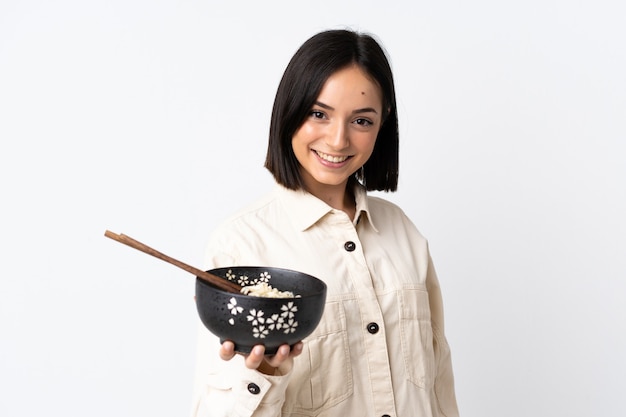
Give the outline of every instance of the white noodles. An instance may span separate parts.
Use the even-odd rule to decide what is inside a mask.
[[[294,298],[294,294],[289,291],[280,291],[272,287],[268,283],[262,282],[254,285],[245,286],[241,288],[241,293],[248,295],[260,297],[273,298]]]

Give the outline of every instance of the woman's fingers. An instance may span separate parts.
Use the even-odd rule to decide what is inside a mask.
[[[273,374],[275,369],[288,360],[301,354],[303,349],[303,343],[299,342],[291,347],[287,344],[281,345],[274,355],[265,355],[265,349],[263,345],[258,345],[254,346],[249,354],[245,355],[245,364],[248,369],[256,369],[264,373]],[[230,341],[225,341],[220,348],[219,353],[221,360],[230,360],[236,355],[234,343]]]
[[[252,349],[250,353],[246,356],[245,361],[246,366],[250,369],[258,369],[263,362],[265,357],[265,350],[264,346],[260,345],[255,345]]]
[[[235,355],[234,343],[230,341],[227,341],[222,344],[220,348],[219,353],[221,359],[227,361],[233,358]]]
[[[298,356],[302,353],[303,349],[303,342],[300,341],[293,346],[291,350],[291,356],[294,357]]]
[[[272,367],[272,368],[276,368],[280,366],[290,355],[291,350],[288,345],[281,345],[273,356],[267,356],[265,359],[268,365]]]

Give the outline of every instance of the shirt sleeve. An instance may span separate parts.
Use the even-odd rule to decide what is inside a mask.
[[[433,331],[433,339],[436,371],[434,391],[435,399],[442,416],[449,417],[458,417],[459,415],[455,394],[453,373],[450,349],[445,336],[444,327],[443,300],[439,283],[432,260],[429,255],[429,262],[426,283],[429,296],[429,301],[431,313],[431,323]]]
[[[218,356],[219,342],[218,338],[208,332],[200,323],[198,333],[197,360],[192,412],[192,417],[277,417],[281,415],[281,409],[284,402],[286,388],[290,378],[292,363],[281,366],[273,376],[263,374],[255,370],[246,369],[242,356],[237,356],[229,361],[223,361]]]

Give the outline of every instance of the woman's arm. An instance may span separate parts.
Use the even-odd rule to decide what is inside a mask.
[[[436,371],[434,391],[436,396],[436,400],[443,416],[448,417],[458,417],[458,410],[455,393],[453,372],[452,367],[450,349],[445,336],[444,325],[443,302],[439,282],[432,261],[429,255],[429,262],[426,283],[429,296],[429,300],[431,315],[431,324],[433,332],[433,339]]]
[[[261,345],[257,351],[245,356],[235,353],[231,341],[220,345],[218,339],[201,326],[198,332],[198,343],[197,362],[192,413],[192,417],[279,417],[293,364],[293,358],[301,352],[301,343],[296,345],[292,351],[286,345],[286,350],[271,357],[263,355],[264,351]]]

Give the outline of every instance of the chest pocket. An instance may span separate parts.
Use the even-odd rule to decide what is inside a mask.
[[[295,359],[293,373],[286,395],[286,406],[293,415],[301,415],[305,416],[314,415],[339,403],[352,395],[353,391],[353,379],[346,326],[345,312],[341,302],[327,302],[322,320],[314,332],[304,340],[304,349],[301,355]]]
[[[401,335],[401,343],[405,368],[408,380],[419,387],[428,390],[433,387],[435,374],[435,361],[433,341],[433,332],[430,319],[430,310],[427,290],[423,289],[408,289],[398,293],[398,297],[400,309]]]

